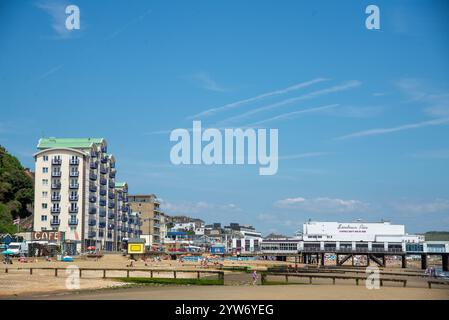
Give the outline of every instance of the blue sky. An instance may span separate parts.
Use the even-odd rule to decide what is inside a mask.
[[[444,1],[116,1],[43,1],[1,1],[0,6],[0,142],[27,166],[33,167],[33,155],[39,137],[105,137],[118,162],[118,179],[129,182],[131,193],[155,193],[161,198],[168,213],[192,215],[210,221],[251,223],[265,233],[273,231],[291,235],[307,219],[348,221],[358,218],[370,221],[384,219],[406,224],[407,231],[449,230],[449,52],[447,5]],[[279,128],[279,170],[275,176],[259,176],[257,166],[172,166],[170,160],[169,131],[176,128],[192,128],[192,119],[202,120],[203,127],[238,127],[262,121],[265,128]],[[81,12],[81,30],[68,31],[64,27],[64,8],[70,4],[78,5]],[[367,30],[365,9],[371,3],[380,7],[381,30]],[[218,107],[220,112],[207,112]]]

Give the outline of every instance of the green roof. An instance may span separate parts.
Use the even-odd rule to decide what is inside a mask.
[[[126,183],[124,182],[115,182],[115,188],[121,188],[125,187]]]
[[[65,148],[84,149],[92,147],[93,144],[100,144],[105,140],[102,138],[55,138],[40,138],[37,148],[41,149],[56,148]]]

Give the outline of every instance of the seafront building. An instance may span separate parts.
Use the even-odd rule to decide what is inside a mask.
[[[263,242],[262,247],[262,251],[266,252],[275,251],[308,252],[323,251],[327,250],[332,251],[348,250],[352,251],[389,252],[402,252],[421,245],[424,241],[424,236],[420,235],[410,235],[405,232],[405,226],[388,222],[349,222],[351,223],[309,221],[303,224],[301,231],[297,233],[295,237],[287,239],[268,239]]]
[[[324,265],[326,254],[334,255],[336,264],[340,266],[351,258],[353,265],[355,257],[362,256],[366,257],[366,264],[373,262],[378,265],[385,266],[387,256],[401,257],[403,269],[407,266],[407,256],[421,256],[421,269],[427,269],[427,255],[441,255],[443,270],[448,272],[449,242],[445,241],[425,241],[424,235],[410,235],[405,232],[405,226],[384,221],[380,222],[362,222],[358,221],[349,223],[309,221],[303,224],[302,231],[298,232],[296,236],[292,238],[265,239],[262,243],[261,251],[262,255],[272,255],[282,259],[291,256],[299,257],[301,262],[308,263],[312,260]]]
[[[151,247],[154,250],[158,250],[162,246],[161,235],[161,216],[162,212],[160,206],[160,202],[155,194],[148,194],[146,195],[129,195],[129,206],[132,212],[136,212],[140,215],[141,225],[141,233],[140,237],[146,239],[146,245]]]
[[[257,231],[253,226],[241,225],[238,223],[230,223],[229,226],[224,226],[224,233],[226,236],[225,243],[228,243],[228,247],[231,247],[232,252],[240,254],[243,253],[256,253],[260,251],[260,246],[262,242],[262,238],[261,233]]]
[[[142,225],[140,214],[136,212],[132,212],[129,204],[128,185],[126,182],[116,182],[115,187],[115,195],[117,220],[116,227],[116,250],[122,250],[126,249],[126,241],[130,238],[138,238],[142,235],[142,230],[140,229]]]
[[[63,245],[65,253],[72,254],[85,251],[89,247],[95,246],[99,250],[113,251],[118,249],[124,236],[129,236],[129,231],[125,234],[118,232],[118,211],[116,195],[116,172],[114,156],[108,153],[108,146],[106,140],[102,138],[44,138],[39,140],[37,147],[39,151],[34,154],[35,160],[35,198],[34,231],[59,231],[64,235]]]

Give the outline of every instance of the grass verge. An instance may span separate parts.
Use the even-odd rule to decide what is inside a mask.
[[[224,285],[224,281],[217,279],[191,279],[157,278],[133,277],[128,278],[116,278],[116,280],[124,282],[133,284],[148,285],[158,284],[173,285]]]

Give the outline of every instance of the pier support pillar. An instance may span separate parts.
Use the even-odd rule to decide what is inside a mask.
[[[325,254],[323,253],[321,253],[321,266],[325,266]]]
[[[448,262],[449,258],[449,253],[448,255],[447,253],[442,255],[442,269],[444,272],[448,272],[449,270]]]
[[[402,255],[401,257],[402,261],[402,268],[407,268],[407,264],[406,255]]]
[[[382,261],[383,267],[386,267],[386,256],[384,255],[382,255]]]
[[[339,254],[336,254],[336,266],[339,266]]]
[[[427,256],[426,254],[422,254],[421,257],[421,269],[425,270],[425,268],[426,270],[428,266],[427,261]]]

